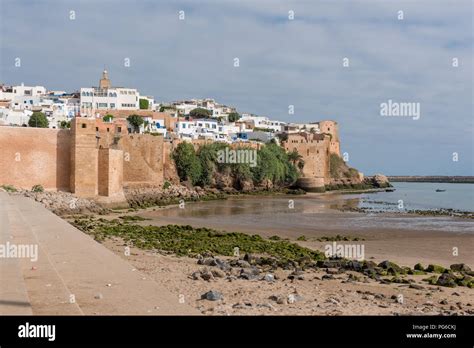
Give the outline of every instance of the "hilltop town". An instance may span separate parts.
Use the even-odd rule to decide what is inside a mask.
[[[307,123],[287,123],[247,113],[238,113],[236,108],[220,104],[212,99],[188,100],[165,103],[157,103],[152,96],[142,96],[137,89],[113,86],[105,69],[100,79],[98,87],[82,88],[78,92],[48,91],[42,86],[0,86],[0,141],[3,153],[0,163],[5,170],[0,173],[0,184],[29,189],[36,185],[48,190],[72,192],[76,197],[93,198],[105,204],[126,202],[124,190],[148,186],[159,187],[169,183],[178,183],[183,178],[174,164],[173,155],[182,142],[190,144],[197,150],[207,144],[225,144],[228,148],[258,150],[267,144],[276,144],[286,151],[294,168],[298,167],[294,185],[308,191],[320,191],[337,188],[362,188],[367,183],[382,187],[387,184],[383,177],[365,180],[363,175],[353,168],[349,168],[341,158],[340,142],[337,122],[330,120]],[[256,186],[242,181],[225,183],[221,180],[213,186],[223,189],[235,187],[250,190]],[[267,187],[274,184],[259,180],[258,184]]]

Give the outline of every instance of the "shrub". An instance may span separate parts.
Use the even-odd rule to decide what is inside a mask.
[[[49,124],[48,120],[44,113],[40,112],[33,112],[29,119],[28,124],[29,127],[46,128],[48,128]]]
[[[35,185],[31,188],[32,193],[33,192],[44,192],[44,189],[42,185],[37,184]]]
[[[144,122],[143,118],[141,116],[134,114],[133,115],[129,115],[127,118],[127,120],[133,128],[133,131],[137,133],[139,132],[140,127]]]
[[[196,118],[206,118],[211,116],[212,114],[213,113],[209,110],[202,108],[196,108],[192,110],[191,110],[189,114],[191,117]]]
[[[17,192],[17,189],[12,185],[1,185],[0,187],[2,188],[7,192]]]
[[[140,109],[147,110],[149,107],[149,101],[146,99],[139,99],[139,107]]]
[[[201,179],[202,171],[201,164],[197,156],[192,144],[185,142],[179,144],[173,153],[173,157],[180,180],[183,181],[191,180],[192,184],[194,185],[198,184]]]
[[[169,188],[171,185],[172,184],[168,181],[165,181],[163,185],[163,189],[165,190]]]
[[[108,114],[104,116],[103,119],[104,122],[111,122],[113,120],[114,116],[110,114]]]

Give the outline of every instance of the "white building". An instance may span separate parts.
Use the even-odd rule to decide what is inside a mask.
[[[287,124],[285,122],[279,121],[270,120],[268,117],[262,116],[257,116],[249,114],[242,114],[240,121],[249,121],[253,123],[254,127],[255,128],[266,129],[270,130],[274,132],[278,132],[283,131],[283,127]]]
[[[283,131],[284,131],[288,133],[296,133],[302,131],[306,131],[316,133],[320,133],[319,123],[315,122],[313,123],[289,123],[285,125],[284,124]]]
[[[144,123],[140,128],[140,133],[145,132],[155,133],[162,134],[165,138],[167,135],[167,130],[166,128],[164,119],[153,119],[153,118],[149,116],[145,116],[143,117]],[[128,126],[131,127],[131,125]]]
[[[183,120],[175,123],[175,133],[181,138],[196,139],[197,137],[195,122],[193,121],[189,121]]]
[[[6,108],[0,108],[0,125],[19,126],[27,126],[29,119],[33,112],[29,110],[23,110],[21,111],[17,110],[13,110]]]
[[[107,71],[104,70],[103,75],[98,87],[81,88],[80,91],[81,108],[85,114],[92,110],[139,110],[139,102],[140,96],[138,90],[133,88],[113,87],[111,86]],[[144,97],[149,100],[153,100],[153,97]]]
[[[46,88],[42,86],[26,86],[22,83],[21,85],[17,86],[3,86],[5,85],[0,86],[0,100],[12,100],[16,97],[39,97],[42,95],[46,94]]]

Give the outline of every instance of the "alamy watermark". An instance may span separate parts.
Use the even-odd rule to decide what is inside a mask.
[[[4,243],[6,244],[0,244],[0,258],[29,258],[32,262],[36,262],[38,259],[38,245],[32,244],[13,244],[9,242]]]
[[[391,117],[412,117],[414,121],[419,119],[421,115],[420,104],[419,102],[395,102],[390,99],[388,101],[380,104],[380,115],[386,117],[390,116]]]
[[[359,261],[364,260],[365,256],[365,249],[363,244],[339,244],[335,242],[331,244],[325,244],[325,256],[328,258],[335,257],[351,259],[354,259]]]
[[[227,146],[225,149],[217,151],[217,163],[234,164],[249,164],[251,168],[257,166],[257,150],[253,149],[229,149]]]

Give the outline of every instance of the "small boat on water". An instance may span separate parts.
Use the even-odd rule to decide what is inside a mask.
[[[385,189],[385,192],[394,192],[395,190],[395,188],[389,188]]]
[[[443,189],[436,189],[436,192],[444,192],[447,190]]]

